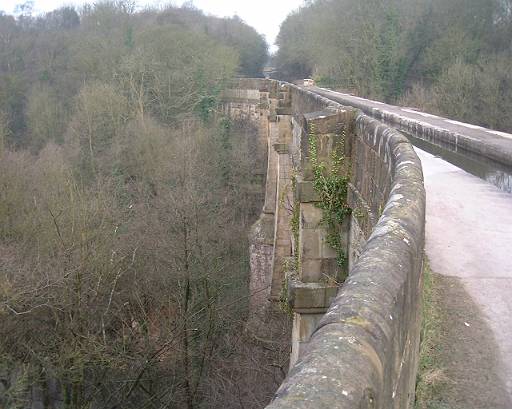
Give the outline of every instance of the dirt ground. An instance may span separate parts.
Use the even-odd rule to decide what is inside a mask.
[[[432,290],[435,306],[438,310],[438,322],[440,329],[434,353],[438,356],[434,358],[436,368],[431,368],[436,380],[440,385],[428,402],[421,402],[421,408],[432,409],[512,409],[512,403],[509,399],[503,379],[503,370],[496,342],[484,316],[466,291],[460,279],[433,274],[432,279]]]

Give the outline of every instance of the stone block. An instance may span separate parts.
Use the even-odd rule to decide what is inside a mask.
[[[302,160],[302,175],[304,180],[309,181],[314,181],[314,173],[312,164],[308,161],[306,161]],[[301,158],[304,159],[304,157]]]
[[[330,111],[324,110],[326,111],[320,111],[304,114],[308,124],[308,133],[314,132],[315,133],[335,133],[338,126],[338,122],[341,120],[337,113]]]
[[[293,308],[294,312],[303,313],[320,313],[326,311],[336,296],[337,292],[337,286],[324,283],[305,283],[295,279],[290,279],[288,283],[288,298],[290,306]]]
[[[299,235],[300,245],[300,254],[301,260],[315,258],[321,258],[321,252],[320,248],[322,242],[321,233],[319,230],[311,229],[301,230]]]
[[[339,267],[337,263],[337,259],[333,257],[334,258],[327,258],[321,259],[321,279],[324,280],[330,280],[337,279],[337,274],[339,270]]]
[[[336,252],[328,242],[327,239],[327,233],[325,230],[321,230],[319,234],[319,238],[320,258],[328,259],[331,258],[336,258],[337,256]]]
[[[315,314],[309,314],[305,315],[295,313],[294,317],[292,335],[292,352],[290,358],[290,367],[294,366],[303,350],[307,348],[312,335],[317,328],[324,314],[323,313]]]
[[[300,259],[300,272],[299,270],[300,279],[304,282],[309,282],[307,283],[316,282],[320,282],[322,275],[322,268],[323,264],[321,259]]]
[[[323,219],[323,210],[319,208],[314,204],[310,203],[301,203],[300,209],[301,217],[301,229],[305,230],[312,229],[316,229],[320,227]]]
[[[337,260],[334,258],[326,259],[322,259],[307,259],[301,260],[300,267],[299,276],[302,281],[306,283],[317,283],[323,281],[328,281],[337,278],[337,269],[338,271]]]
[[[284,143],[277,143],[273,145],[273,146],[276,152],[280,154],[288,154],[289,152],[289,145]]]
[[[301,180],[301,181],[297,180],[296,185],[295,196],[296,202],[303,203],[316,203],[320,201],[320,197],[318,193],[314,187],[313,181],[305,181]]]
[[[335,147],[337,140],[336,135],[329,133],[319,134],[315,135],[316,140],[318,160],[324,162],[329,163],[331,162],[332,154],[335,149]]]
[[[291,107],[280,107],[276,108],[276,114],[280,116],[290,116],[293,114],[292,109]]]

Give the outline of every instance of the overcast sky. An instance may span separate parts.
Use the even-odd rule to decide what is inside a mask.
[[[272,45],[279,31],[279,26],[289,13],[303,4],[303,0],[194,0],[193,3],[196,7],[203,10],[207,13],[222,16],[230,16],[237,15],[258,31],[266,36],[268,42]],[[34,0],[35,8],[35,12],[41,12],[54,10],[60,6],[73,4],[78,5],[85,3],[85,0]],[[0,10],[10,14],[14,12],[15,5],[23,2],[26,0],[0,0]],[[138,0],[138,6],[161,4],[164,4],[168,2],[157,0]],[[179,6],[185,1],[183,0],[175,0],[171,2]],[[95,0],[89,0],[91,4]]]

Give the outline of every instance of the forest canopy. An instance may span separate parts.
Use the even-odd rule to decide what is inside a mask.
[[[276,62],[283,78],[290,80],[313,76],[320,85],[337,88],[366,97],[409,105],[432,112],[502,130],[512,131],[512,69],[512,3],[508,0],[318,0],[306,2],[302,8],[291,14],[283,24],[277,41],[279,46]]]
[[[259,76],[268,55],[264,38],[238,18],[214,18],[190,7],[134,10],[132,1],[103,1],[77,9],[64,7],[41,16],[31,16],[29,7],[22,7],[19,16],[0,15],[0,407],[145,408],[264,407],[284,377],[288,359],[287,319],[275,319],[278,343],[260,340],[247,331],[249,274],[248,231],[262,207],[264,158],[254,125],[225,118],[218,108],[220,92],[234,76]]]
[[[148,114],[169,125],[181,114],[201,111],[206,114],[226,80],[235,76],[259,76],[267,59],[267,45],[264,38],[238,18],[220,18],[209,16],[192,7],[135,10],[132,1],[105,1],[77,8],[65,7],[40,16],[31,16],[29,4],[17,18],[9,15],[0,15],[0,134],[6,144],[40,149],[48,139],[61,142],[72,118],[77,97],[84,85],[99,84],[106,85],[132,108],[130,113],[122,112],[122,117]]]

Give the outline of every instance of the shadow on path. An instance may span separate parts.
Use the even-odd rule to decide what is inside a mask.
[[[441,332],[440,359],[444,367],[448,382],[442,392],[440,402],[430,405],[430,409],[511,409],[512,405],[503,380],[504,373],[498,346],[484,316],[465,289],[461,279],[443,276],[436,274],[434,279],[441,316]]]

